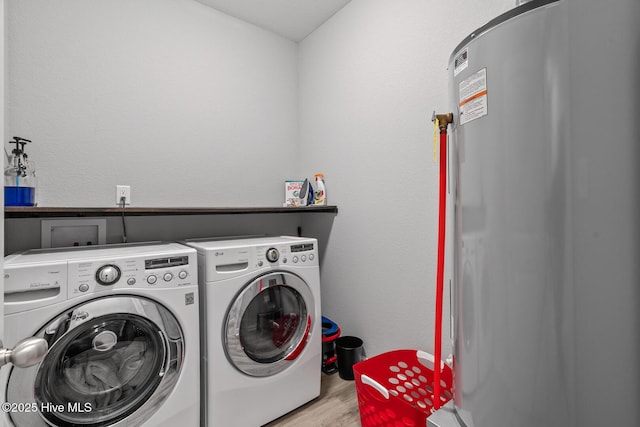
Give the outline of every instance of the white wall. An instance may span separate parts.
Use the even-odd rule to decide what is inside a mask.
[[[341,325],[344,333],[363,337],[369,355],[397,348],[433,349],[433,337],[437,218],[437,165],[433,160],[431,111],[448,112],[446,66],[453,47],[470,32],[513,5],[513,0],[452,0],[444,10],[433,0],[355,0],[298,45],[189,0],[34,0],[8,2],[8,133],[34,139],[29,152],[38,165],[40,205],[112,206],[115,184],[132,184],[135,206],[203,205],[218,206],[278,205],[282,200],[282,179],[324,172],[327,180],[329,202],[341,209],[332,224],[314,214],[304,218],[303,230],[331,229],[322,260],[323,312]]]
[[[301,43],[299,49],[301,173],[310,169],[325,172],[329,203],[338,205],[341,211],[335,219],[326,251],[322,276],[323,313],[339,324],[345,334],[363,337],[369,355],[398,348],[418,348],[433,351],[438,190],[438,166],[433,159],[433,126],[430,120],[433,110],[449,112],[446,68],[453,49],[469,33],[514,5],[512,0],[436,2],[432,0],[354,0]],[[444,356],[449,352],[449,325],[446,321],[444,334]],[[445,302],[445,319],[450,315],[448,293]]]
[[[3,100],[0,104],[0,135],[4,135],[5,127],[5,69],[6,65],[5,58],[5,0],[0,0],[0,100]],[[3,268],[4,266],[3,262],[0,266],[0,308],[0,335],[0,341],[2,341],[4,336],[4,275]],[[5,238],[4,227],[0,227],[0,249],[4,254],[4,244]],[[4,222],[4,210],[0,210],[0,221]],[[1,206],[4,206],[4,191],[0,196]]]
[[[8,27],[7,126],[9,136],[18,135],[35,141],[26,150],[36,163],[39,180],[37,202],[47,206],[115,206],[115,184],[131,184],[133,205],[144,206],[276,206],[282,203],[282,181],[291,177],[296,159],[297,103],[296,44],[191,0],[31,0],[7,2]]]

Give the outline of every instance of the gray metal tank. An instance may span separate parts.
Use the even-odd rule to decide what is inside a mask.
[[[535,0],[519,6],[492,21],[465,39],[450,56],[450,96],[455,119],[450,138],[455,222],[453,311],[454,325],[455,392],[454,402],[428,418],[429,427],[557,427],[640,426],[640,155],[640,0]]]

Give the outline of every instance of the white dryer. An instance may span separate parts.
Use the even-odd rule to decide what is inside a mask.
[[[275,419],[319,396],[322,357],[321,340],[322,327],[321,320],[319,267],[317,240],[309,238],[283,237],[248,237],[250,238],[189,240],[184,243],[197,249],[198,255],[201,309],[203,315],[202,336],[204,382],[201,396],[203,425],[227,427],[237,426],[256,427]]]
[[[136,426],[163,427],[175,426],[194,427],[199,425],[199,324],[197,278],[197,256],[195,250],[176,243],[151,243],[28,251],[5,258],[5,344],[10,347],[23,338],[31,336],[45,338],[50,348],[41,364],[24,369],[5,366],[0,371],[3,422],[5,426]]]

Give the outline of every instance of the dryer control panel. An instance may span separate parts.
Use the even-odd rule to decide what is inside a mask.
[[[260,246],[256,247],[256,253],[257,263],[256,267],[284,265],[295,266],[307,266],[318,265],[317,260],[317,252],[314,243],[304,243],[302,244],[278,244],[267,246]]]
[[[316,257],[316,251],[314,243],[302,243],[300,244],[290,245],[291,256],[291,260],[295,265],[299,262],[306,265],[307,263],[312,264],[317,264]]]
[[[233,239],[212,240],[202,239],[187,240],[183,243],[198,250],[198,260],[203,280],[209,282],[225,280],[271,269],[283,269],[292,270],[298,268],[319,267],[318,244],[316,239],[286,236],[279,237],[253,237]]]

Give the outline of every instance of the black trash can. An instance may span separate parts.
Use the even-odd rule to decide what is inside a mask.
[[[336,339],[335,344],[339,376],[343,379],[348,380],[354,380],[353,365],[365,359],[365,355],[364,351],[363,342],[360,338],[352,336],[344,336]]]

